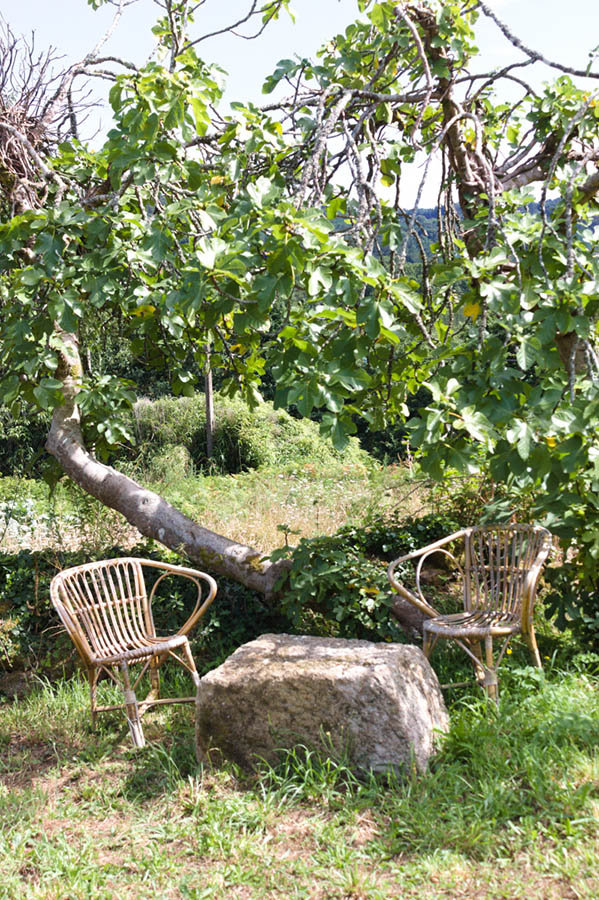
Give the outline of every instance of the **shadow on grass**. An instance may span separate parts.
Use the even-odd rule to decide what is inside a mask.
[[[122,785],[122,793],[125,798],[135,803],[154,802],[159,795],[174,793],[188,778],[197,775],[199,767],[196,761],[193,726],[191,722],[181,723],[175,734],[171,728],[168,733],[156,736],[156,732],[147,727],[146,732],[148,743],[142,751],[131,751],[129,770],[128,774]]]

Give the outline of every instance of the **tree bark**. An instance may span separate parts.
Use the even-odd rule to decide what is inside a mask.
[[[206,425],[206,453],[208,460],[212,459],[213,453],[213,445],[215,421],[213,384],[212,371],[210,359],[210,343],[207,346],[207,358],[204,379],[205,401]]]
[[[423,612],[404,598],[394,595],[391,607],[391,612],[406,636],[410,640],[418,639],[422,638],[423,632],[423,623],[429,618]]]

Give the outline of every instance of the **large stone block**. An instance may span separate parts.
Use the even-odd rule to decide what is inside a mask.
[[[254,766],[259,757],[275,763],[280,749],[300,744],[347,756],[354,768],[381,771],[415,765],[422,771],[434,749],[435,732],[448,730],[448,717],[436,676],[420,649],[414,646],[315,637],[266,634],[238,648],[222,665],[202,678],[197,693],[197,747],[199,760],[212,748],[246,768]]]

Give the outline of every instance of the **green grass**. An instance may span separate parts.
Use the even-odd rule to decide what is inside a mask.
[[[78,678],[51,685],[41,682],[28,700],[0,706],[0,897],[9,900],[102,900],[110,898],[313,898],[319,900],[406,898],[596,898],[599,894],[596,866],[599,799],[599,691],[591,660],[582,658],[566,672],[549,667],[544,678],[510,660],[504,672],[500,710],[483,702],[472,689],[454,703],[451,730],[426,776],[397,779],[356,778],[341,760],[333,761],[299,748],[251,776],[227,765],[221,768],[197,767],[193,749],[193,709],[173,706],[148,714],[145,726],[148,747],[137,752],[130,749],[124,721],[117,714],[105,715],[95,736],[89,728],[86,685]]]

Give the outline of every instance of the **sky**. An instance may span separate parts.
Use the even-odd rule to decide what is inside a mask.
[[[310,55],[333,35],[344,29],[357,15],[357,0],[292,0],[296,20],[294,25],[284,13],[257,41],[243,41],[229,35],[212,38],[198,45],[198,52],[209,62],[216,62],[229,73],[226,96],[228,100],[249,100],[260,103],[262,82],[281,58]],[[488,0],[488,4],[524,43],[549,58],[579,68],[587,67],[589,50],[599,45],[599,0]],[[108,6],[94,12],[84,0],[0,0],[0,14],[16,33],[35,34],[38,50],[51,45],[69,61],[80,59],[94,44],[112,18],[113,8]],[[140,0],[128,7],[104,52],[142,63],[154,47],[151,29],[159,9],[151,0]],[[489,20],[482,16],[476,28],[482,57],[477,65],[487,70],[518,58],[517,52]],[[236,20],[249,8],[249,0],[206,0],[196,14],[196,35],[208,33]],[[542,64],[535,64],[533,77],[537,84],[554,76]],[[108,113],[100,119],[104,128],[110,123]],[[594,67],[599,72],[599,58]]]
[[[262,80],[280,58],[311,54],[332,35],[341,30],[355,17],[357,10],[356,0],[294,0],[295,26],[284,13],[279,21],[270,25],[258,41],[242,41],[230,36],[214,38],[199,45],[207,60],[217,62],[230,73],[229,97],[259,99]],[[524,43],[548,56],[569,64],[584,67],[588,60],[588,51],[599,44],[599,0],[489,0],[489,4]],[[94,12],[83,0],[0,0],[0,13],[16,32],[28,34],[35,30],[38,47],[53,45],[70,60],[78,58],[91,47],[112,16],[112,8],[105,6]],[[126,10],[119,26],[107,47],[112,53],[143,61],[154,44],[150,29],[159,8],[150,0],[140,0]],[[249,5],[248,0],[207,0],[196,14],[196,33],[206,33],[235,20]],[[480,41],[485,66],[500,65],[513,55],[514,51],[493,25],[486,20],[480,24]]]

